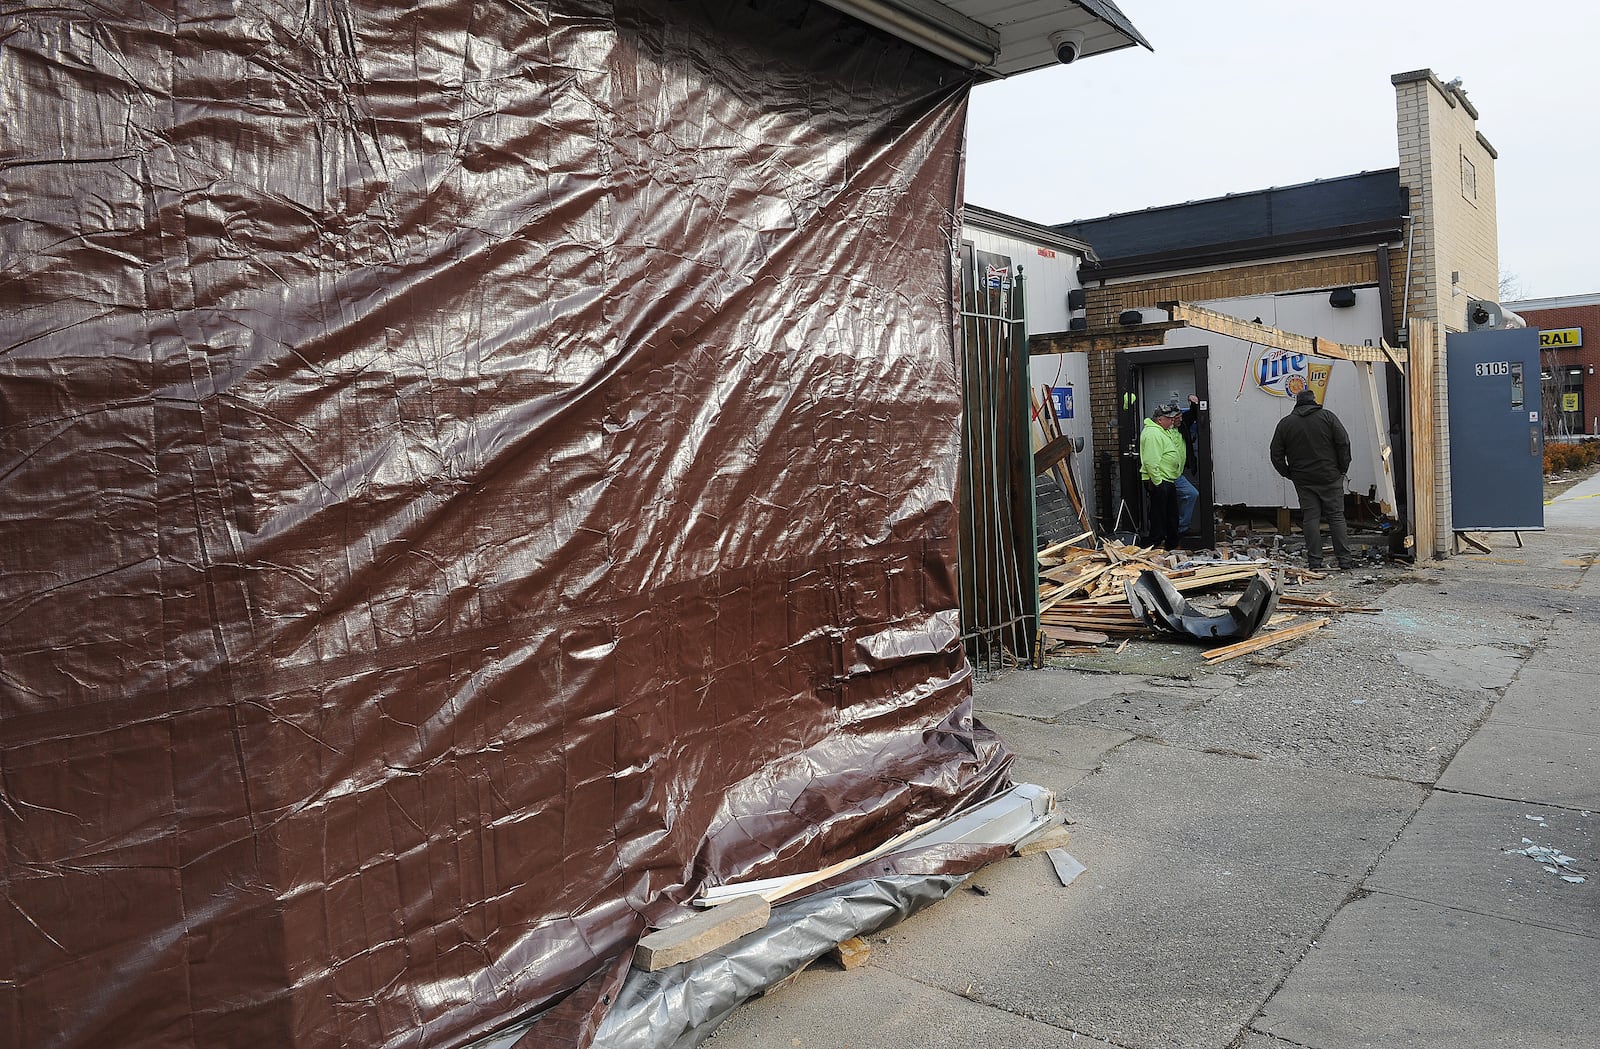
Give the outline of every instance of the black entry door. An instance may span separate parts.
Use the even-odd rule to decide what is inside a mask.
[[[1203,346],[1121,351],[1117,354],[1119,501],[1136,522],[1141,535],[1149,532],[1139,470],[1138,440],[1145,420],[1159,404],[1173,399],[1186,406],[1191,392],[1199,399],[1201,406],[1191,433],[1186,433],[1188,453],[1185,473],[1200,493],[1191,525],[1200,532],[1190,543],[1197,548],[1215,547],[1208,382],[1207,377],[1208,348]],[[1105,516],[1115,518],[1116,510]]]

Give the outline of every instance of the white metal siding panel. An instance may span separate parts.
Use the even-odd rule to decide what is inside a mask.
[[[1075,253],[1055,248],[1043,249],[1054,253],[1054,259],[1040,254],[1041,246],[1018,238],[967,227],[962,238],[972,242],[977,250],[1008,256],[1014,267],[1022,267],[1026,280],[1025,295],[1029,334],[1066,331],[1068,316],[1066,301],[1069,290],[1080,287],[1076,274],[1082,258]]]

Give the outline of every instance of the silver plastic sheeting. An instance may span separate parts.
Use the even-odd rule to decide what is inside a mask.
[[[896,923],[947,896],[966,876],[895,876],[855,882],[775,908],[768,926],[698,960],[655,973],[631,971],[615,1004],[603,1022],[595,1042],[596,1049],[690,1049],[703,1043],[742,1002],[798,971],[848,938],[870,934]]]

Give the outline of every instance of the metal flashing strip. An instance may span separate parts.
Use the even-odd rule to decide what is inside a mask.
[[[977,71],[984,77],[1002,78],[1057,64],[1057,37],[1067,33],[1076,38],[1079,46],[1068,62],[1141,45],[1149,50],[1151,45],[1111,0],[918,0],[821,0],[825,4],[951,62]]]
[[[993,64],[999,58],[1000,42],[998,33],[941,5],[924,3],[914,5],[883,0],[821,0],[827,5],[957,64],[971,68],[982,68]]]

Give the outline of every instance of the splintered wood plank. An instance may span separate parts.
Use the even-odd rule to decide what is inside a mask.
[[[1086,531],[1074,537],[1045,548],[1039,552],[1039,557],[1048,557],[1061,556],[1071,552],[1078,542],[1093,537],[1093,531]],[[1082,550],[1082,554],[1093,555],[1094,551]]]
[[[1280,594],[1279,605],[1292,605],[1306,607],[1332,608],[1339,607],[1337,602],[1329,595],[1314,597],[1306,597],[1288,594]]]
[[[1066,593],[1075,592],[1097,579],[1113,567],[1107,564],[1085,570],[1079,564],[1069,564],[1041,573],[1042,577],[1061,585]]]
[[[1325,626],[1331,621],[1326,618],[1321,618],[1262,635],[1234,644],[1211,649],[1203,653],[1203,658],[1208,665],[1219,663],[1291,640],[1308,635]]]

